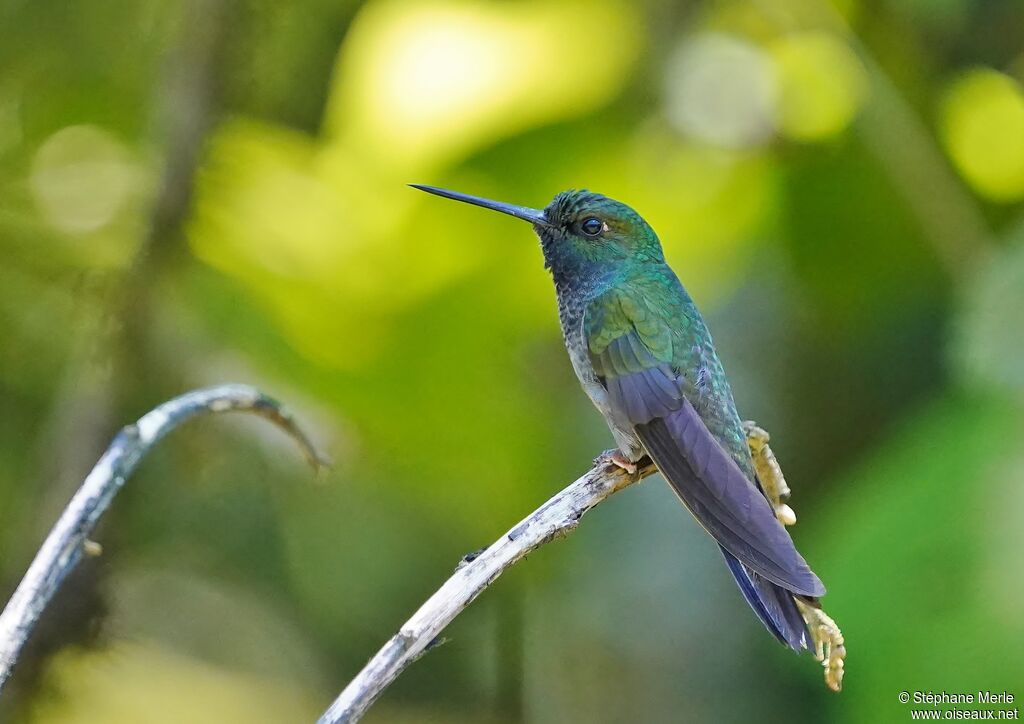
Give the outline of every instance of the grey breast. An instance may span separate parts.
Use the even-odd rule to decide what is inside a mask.
[[[574,370],[584,390],[600,413],[603,415],[619,449],[629,460],[637,460],[645,454],[642,446],[631,425],[624,415],[612,408],[605,388],[597,377],[590,359],[583,326],[585,310],[589,301],[596,296],[567,293],[555,287],[558,292],[559,318],[566,347]]]

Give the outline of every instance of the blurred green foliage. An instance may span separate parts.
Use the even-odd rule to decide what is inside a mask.
[[[407,190],[406,182],[432,183],[538,207],[564,187],[587,187],[630,202],[658,229],[671,261],[707,314],[744,415],[766,426],[794,491],[797,543],[830,589],[824,604],[844,628],[849,652],[846,691],[830,696],[814,663],[777,648],[746,608],[709,541],[656,479],[616,497],[572,537],[524,561],[452,625],[449,642],[409,670],[369,715],[368,721],[594,721],[905,720],[900,690],[1012,690],[1024,680],[1023,459],[1018,442],[1024,425],[1024,7],[1014,0],[709,2],[369,0],[24,3],[0,1],[0,591],[11,591],[59,510],[118,427],[174,393],[214,381],[250,382],[292,405],[338,462],[327,486],[313,485],[288,445],[263,426],[236,419],[199,422],[169,439],[119,497],[99,536],[107,553],[78,572],[55,601],[0,707],[0,719],[33,722],[310,721],[466,552],[489,542],[582,470],[612,441],[578,387],[559,340],[552,293],[533,240],[521,225]]]

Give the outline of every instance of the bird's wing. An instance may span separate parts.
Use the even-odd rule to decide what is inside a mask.
[[[590,302],[584,315],[583,330],[595,372],[608,392],[609,403],[618,414],[628,419],[654,462],[691,513],[721,546],[756,573],[792,592],[809,596],[824,595],[824,586],[806,564],[755,482],[744,473],[711,432],[687,394],[688,386],[681,370],[674,364],[672,311],[661,312],[636,297],[614,289]]]

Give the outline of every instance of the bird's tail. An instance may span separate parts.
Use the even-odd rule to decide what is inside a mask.
[[[769,581],[746,567],[723,547],[720,547],[730,570],[746,600],[763,624],[780,642],[798,652],[805,648],[809,648],[810,639],[806,624],[793,599],[793,594],[784,588]]]

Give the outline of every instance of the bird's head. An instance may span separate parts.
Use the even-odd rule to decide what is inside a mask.
[[[602,195],[584,190],[571,190],[560,193],[542,210],[509,204],[429,186],[413,185],[413,187],[443,197],[472,204],[513,216],[531,223],[540,238],[546,265],[555,274],[584,274],[630,262],[664,261],[659,240],[650,225],[632,208],[623,203]]]

